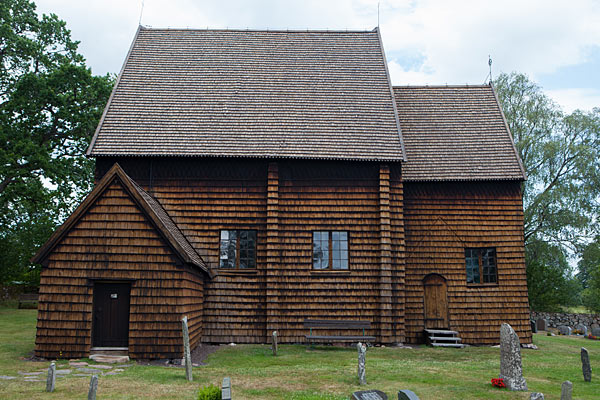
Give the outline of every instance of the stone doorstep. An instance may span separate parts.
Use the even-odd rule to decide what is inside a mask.
[[[89,358],[94,361],[100,363],[108,363],[112,364],[117,363],[126,363],[130,361],[129,356],[117,355],[94,354],[89,357]]]

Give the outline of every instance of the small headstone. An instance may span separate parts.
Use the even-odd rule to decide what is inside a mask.
[[[541,393],[535,392],[530,394],[530,400],[544,400],[544,395]]]
[[[561,335],[571,335],[572,330],[570,327],[563,325],[562,325],[558,327],[558,330]]]
[[[55,384],[56,374],[55,376],[56,369],[56,365],[53,361],[48,369],[48,372],[46,384],[46,391],[49,392],[53,392],[55,388]]]
[[[352,396],[352,400],[388,400],[388,399],[387,395],[383,392],[378,390],[368,390],[364,391],[358,391],[353,393]]]
[[[593,336],[595,336],[600,337],[600,327],[592,325],[591,330]]]
[[[231,380],[229,377],[225,377],[223,380],[222,384],[221,397],[222,400],[231,400]]]
[[[90,380],[88,395],[88,400],[96,400],[96,396],[98,384],[98,377],[97,375],[93,375]]]
[[[277,349],[278,351],[277,345],[278,347],[277,340],[277,331],[273,331],[272,335],[273,339],[272,346],[273,356],[277,356]]]
[[[583,347],[581,349],[581,355],[582,369],[585,383],[586,382],[591,382],[592,376],[592,370],[590,362],[588,350]]]
[[[537,333],[537,326],[535,322],[534,321],[530,321],[530,325],[531,327],[532,333]]]
[[[536,322],[537,330],[540,331],[547,331],[547,320],[543,318],[538,318]]]
[[[522,367],[522,363],[519,338],[510,325],[506,323],[502,323],[500,330],[500,373],[499,378],[503,379],[506,386],[509,390],[516,391],[527,391],[527,386],[526,381],[523,376]]]
[[[419,398],[415,393],[410,390],[400,390],[398,393],[398,400],[419,400]]]
[[[184,343],[184,358],[185,362],[186,376],[187,380],[191,382],[193,380],[192,371],[191,353],[190,351],[189,334],[187,320],[187,315],[182,320],[183,345]]]
[[[582,324],[578,324],[574,326],[574,330],[578,331],[578,334],[581,335],[587,335],[587,331],[588,331],[586,326]]]
[[[359,342],[358,344],[357,342],[358,358],[358,375],[359,385],[365,385],[366,383],[366,374],[365,369],[366,353],[367,347],[363,344]]]
[[[566,381],[562,383],[561,390],[561,395],[560,400],[572,400],[572,389],[573,385],[570,381]]]

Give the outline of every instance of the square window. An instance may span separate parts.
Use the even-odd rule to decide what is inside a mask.
[[[224,268],[256,268],[256,231],[248,230],[224,230],[220,232],[220,262],[219,267]]]
[[[467,284],[497,284],[496,248],[465,248],[465,258],[466,278]]]
[[[314,231],[313,234],[313,269],[320,270],[326,269],[339,270],[347,270],[349,265],[348,258],[348,237],[347,232]]]

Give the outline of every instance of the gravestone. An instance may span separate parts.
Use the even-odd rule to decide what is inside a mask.
[[[540,331],[547,331],[547,326],[548,324],[546,319],[542,318],[538,318],[536,322],[537,328]]]
[[[272,335],[273,339],[272,346],[273,356],[277,356],[277,349],[278,351],[277,345],[278,347],[277,340],[277,331],[273,331]]]
[[[231,380],[228,376],[223,379],[222,385],[221,396],[221,400],[231,400]]]
[[[570,327],[563,325],[562,325],[558,327],[558,330],[561,335],[571,335],[572,330]]]
[[[365,370],[366,354],[367,347],[363,344],[359,342],[358,344],[357,342],[358,358],[358,372],[357,370],[358,375],[359,385],[365,385],[366,383],[366,374]]]
[[[581,358],[583,375],[584,377],[584,381],[589,382],[591,382],[592,376],[592,371],[590,362],[589,358],[589,354],[587,350],[583,346],[581,349]]]
[[[530,321],[530,325],[531,327],[532,333],[537,333],[537,326],[535,322],[534,321]]]
[[[535,392],[530,394],[530,400],[544,400],[544,395],[541,393]]]
[[[409,390],[400,390],[398,393],[398,400],[419,400],[419,397],[413,392]]]
[[[368,390],[364,391],[358,391],[353,393],[352,396],[352,400],[388,400],[388,399],[387,395],[383,392],[378,390]]]
[[[561,390],[561,395],[560,399],[563,400],[572,400],[572,384],[570,381],[566,381],[562,383]]]
[[[90,380],[88,395],[88,400],[96,400],[96,396],[98,384],[98,377],[97,375],[93,375]]]
[[[591,328],[592,335],[595,336],[600,337],[600,326],[596,325],[598,324],[593,324]]]
[[[192,371],[191,353],[190,351],[189,334],[187,320],[188,320],[186,315],[182,320],[183,345],[184,343],[184,359],[186,372],[186,376],[187,380],[191,382],[193,380]]]
[[[503,379],[506,386],[509,390],[516,391],[527,391],[527,386],[526,381],[523,376],[522,369],[522,363],[519,338],[510,325],[506,323],[502,323],[500,330],[500,373],[499,378]]]
[[[578,334],[583,335],[587,335],[587,328],[585,325],[581,324],[578,324],[574,326],[574,330],[580,331],[579,332]]]
[[[49,392],[53,392],[55,388],[56,370],[56,366],[55,362],[52,362],[48,368],[48,372],[46,384],[46,391]]]

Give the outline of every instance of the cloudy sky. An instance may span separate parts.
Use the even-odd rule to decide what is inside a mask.
[[[526,73],[567,111],[600,107],[600,1],[596,0],[534,0],[468,1],[428,0],[420,1],[380,0],[379,23],[392,79],[394,85],[484,83],[488,72],[488,54],[493,58],[492,74],[515,71]],[[144,0],[141,25],[164,28],[168,27],[252,29],[351,29],[370,30],[378,24],[378,0]],[[54,13],[67,22],[74,39],[81,41],[80,50],[95,74],[118,73],[139,23],[142,0],[36,0],[40,13]]]

